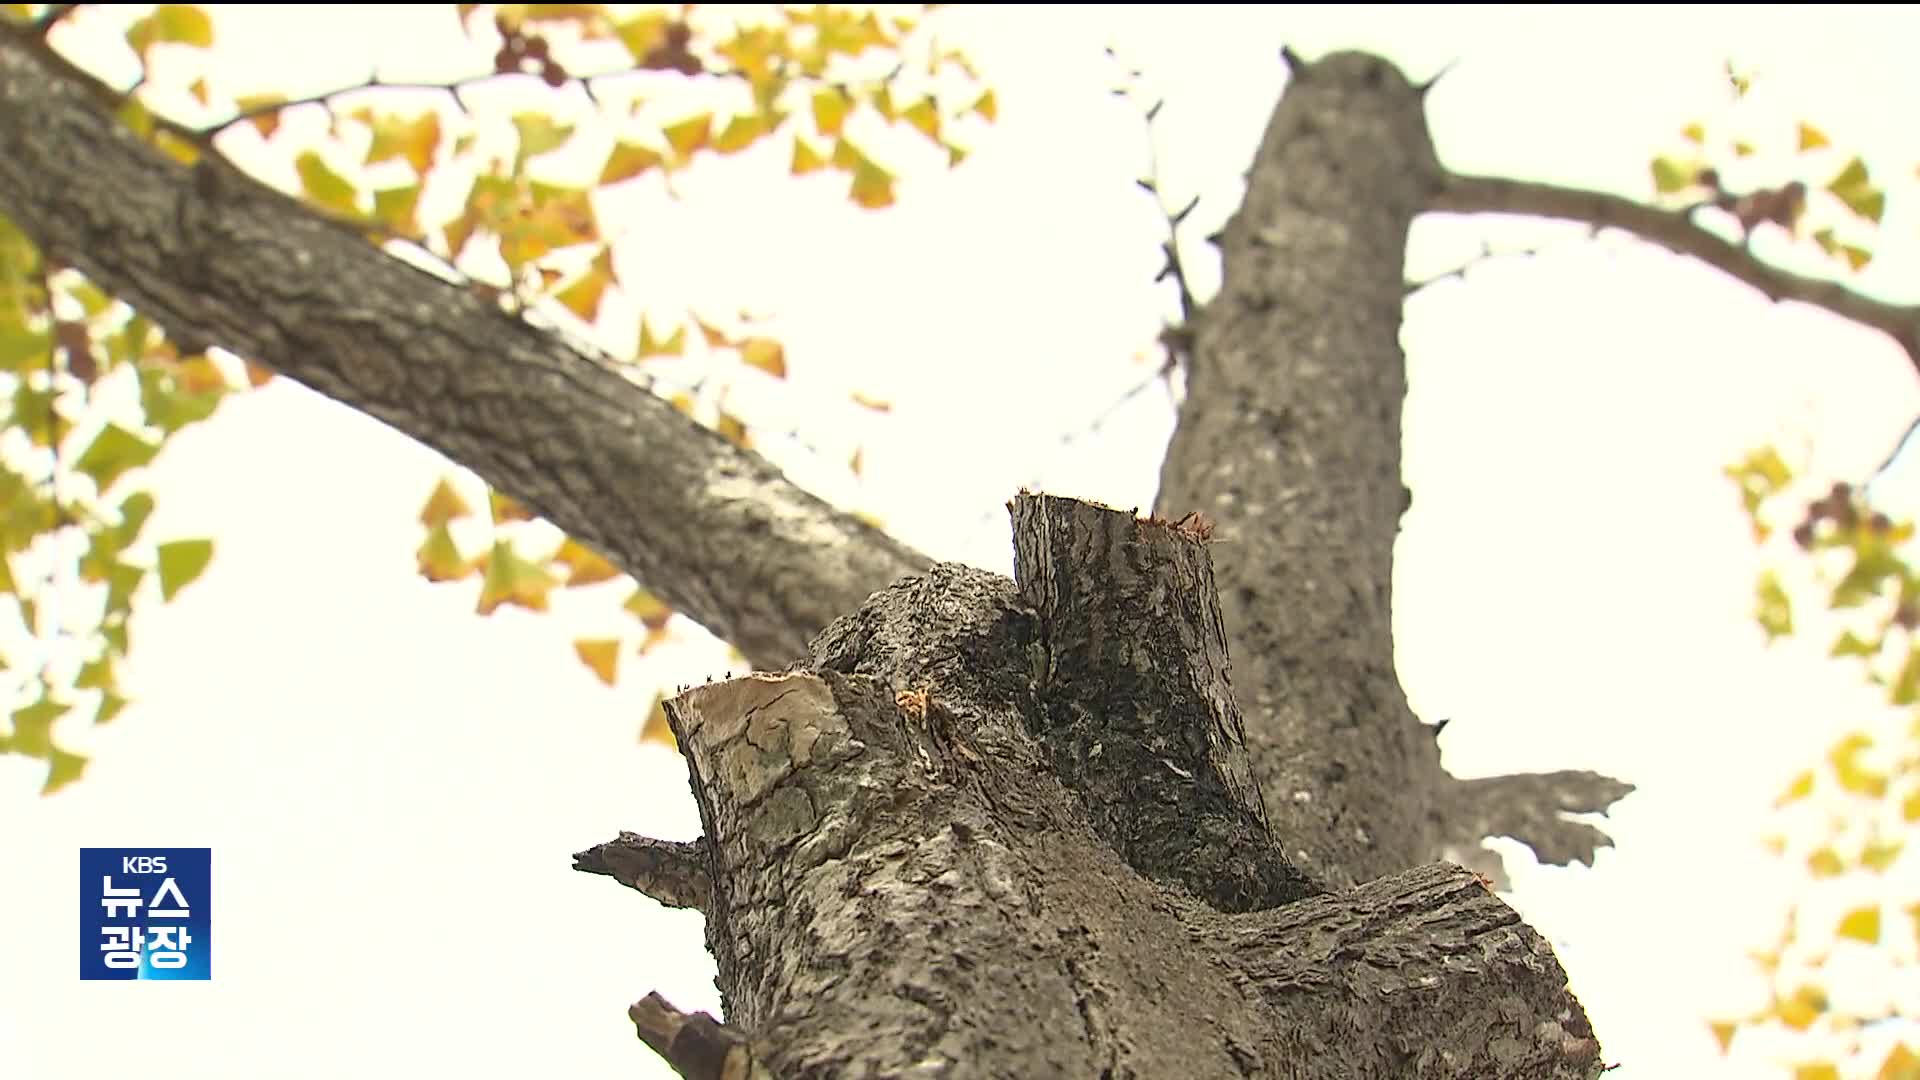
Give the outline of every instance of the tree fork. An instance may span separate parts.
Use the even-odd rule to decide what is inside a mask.
[[[1195,1077],[1593,1077],[1600,1072],[1597,1041],[1549,945],[1466,869],[1434,863],[1339,893],[1283,896],[1247,911],[1246,896],[1256,796],[1230,779],[1243,769],[1227,718],[1235,715],[1209,598],[1159,591],[1174,580],[1198,587],[1206,549],[1163,524],[1071,500],[1024,496],[1014,505],[1023,583],[950,563],[898,582],[828,628],[794,669],[700,687],[667,702],[667,715],[688,762],[711,859],[708,931],[735,1053],[782,1077],[860,1075]],[[1195,858],[1219,845],[1218,817],[1238,826],[1231,858]],[[1173,624],[1129,616],[1144,602],[1170,614]],[[1271,865],[1286,866],[1281,843],[1265,843]],[[1143,842],[1143,827],[1174,834]]]

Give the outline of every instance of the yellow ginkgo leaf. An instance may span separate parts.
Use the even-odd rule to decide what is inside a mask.
[[[580,660],[607,686],[615,686],[620,649],[620,639],[579,639],[574,642],[576,653]]]

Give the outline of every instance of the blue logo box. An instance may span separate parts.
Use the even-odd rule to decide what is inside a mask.
[[[209,980],[211,976],[210,848],[82,848],[80,854],[80,977],[84,980]]]

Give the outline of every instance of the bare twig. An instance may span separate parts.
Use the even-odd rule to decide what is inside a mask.
[[[1546,245],[1534,246],[1507,251],[1497,251],[1490,244],[1483,241],[1479,253],[1451,269],[1424,279],[1407,282],[1404,287],[1405,295],[1409,297],[1427,288],[1445,281],[1456,278],[1464,281],[1468,272],[1486,263],[1506,258],[1530,258],[1539,256],[1547,250]],[[1600,230],[1596,225],[1588,233],[1588,239],[1598,235]]]
[[[1467,213],[1505,213],[1579,221],[1599,228],[1619,229],[1677,254],[1697,259],[1752,287],[1776,302],[1793,302],[1817,308],[1888,335],[1901,347],[1916,370],[1920,373],[1920,306],[1900,305],[1874,299],[1837,282],[1804,276],[1761,262],[1743,245],[1726,240],[1692,221],[1692,210],[1666,210],[1617,195],[1527,181],[1455,174],[1449,177],[1428,207],[1436,211]]]

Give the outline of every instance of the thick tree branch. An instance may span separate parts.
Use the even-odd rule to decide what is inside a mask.
[[[1199,783],[1167,784],[1165,755],[1196,775],[1234,752],[1205,731],[1215,707],[1233,709],[1225,680],[1206,676],[1217,654],[1202,634],[1184,640],[1194,686],[1156,685],[1152,673],[1184,634],[1144,617],[1049,627],[1004,577],[942,563],[881,592],[821,636],[808,663],[785,675],[758,675],[699,687],[665,704],[678,744],[687,755],[715,874],[707,924],[726,1015],[777,1075],[1176,1076],[1195,1079],[1383,1077],[1592,1080],[1602,1068],[1593,1031],[1548,943],[1463,869],[1436,863],[1384,877],[1358,888],[1234,914],[1207,900],[1236,890],[1240,867],[1215,859],[1221,879],[1209,886],[1201,859],[1188,863],[1179,891],[1155,884],[1154,852],[1095,818],[1157,820],[1159,799],[1197,831],[1223,801]],[[1111,543],[1110,512],[1065,501],[1022,517],[1084,563],[1170,584],[1154,565],[1190,554],[1172,543]],[[1056,730],[1055,701],[1106,681],[1115,684],[1099,742]],[[1078,601],[1108,614],[1146,598],[1125,580],[1108,601],[1080,579]],[[1049,740],[1084,749],[1086,760],[1062,770]],[[1192,578],[1165,603],[1198,601]],[[1037,643],[1053,662],[1037,672],[1030,661]],[[1180,839],[1161,846],[1179,860]]]
[[[1462,213],[1505,213],[1561,219],[1621,230],[1680,255],[1695,258],[1756,289],[1774,301],[1806,304],[1889,335],[1902,349],[1920,372],[1920,306],[1897,305],[1869,297],[1836,282],[1804,276],[1763,263],[1743,246],[1731,242],[1694,223],[1690,211],[1661,209],[1617,195],[1504,178],[1450,174],[1428,205],[1429,210]]]
[[[873,589],[927,565],[927,558],[786,481],[772,465],[700,427],[608,365],[505,313],[487,299],[408,265],[210,156],[189,168],[154,150],[116,120],[95,86],[23,29],[0,29],[0,208],[47,253],[140,309],[187,349],[217,345],[262,364],[445,453],[601,553],[762,666],[782,666],[837,614],[857,607]]]
[[[1468,849],[1485,837],[1506,836],[1531,846],[1542,862],[1563,865],[1579,862],[1591,866],[1597,849],[1612,843],[1604,831],[1566,816],[1572,814],[1601,814],[1634,790],[1633,785],[1591,771],[1567,770],[1541,774],[1513,774],[1454,781],[1440,795],[1449,843]]]
[[[676,842],[655,839],[624,831],[616,838],[574,855],[574,870],[608,876],[669,907],[705,910],[711,893],[710,854],[704,841]]]

